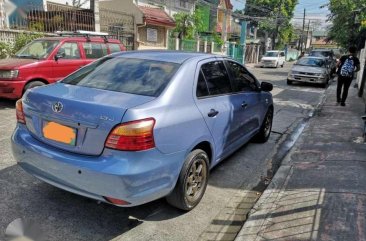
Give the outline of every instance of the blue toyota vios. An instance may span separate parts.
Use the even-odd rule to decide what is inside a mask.
[[[16,115],[18,123],[12,137],[12,151],[19,165],[30,174],[52,185],[77,194],[119,206],[136,206],[163,197],[167,198],[168,202],[179,209],[191,210],[199,203],[206,189],[210,169],[251,139],[264,143],[270,137],[273,115],[272,84],[264,82],[260,83],[245,67],[229,58],[206,54],[163,51],[137,51],[113,54],[98,60],[73,73],[58,83],[29,90],[16,104]]]

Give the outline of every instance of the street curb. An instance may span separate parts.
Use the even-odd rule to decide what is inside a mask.
[[[261,233],[262,228],[267,226],[268,219],[277,208],[276,204],[276,200],[280,199],[286,186],[286,184],[291,176],[292,171],[293,167],[290,163],[290,158],[296,146],[297,139],[294,144],[280,162],[281,164],[274,176],[269,185],[266,189],[248,214],[247,219],[235,239],[235,241],[255,241],[260,239]],[[306,128],[310,121],[323,107],[328,97],[328,95],[331,91],[333,80],[324,92],[320,102],[316,105],[314,109],[305,122],[304,130]],[[303,123],[299,122],[296,127],[291,129],[294,130]]]

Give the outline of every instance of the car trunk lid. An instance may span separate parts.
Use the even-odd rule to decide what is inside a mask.
[[[49,86],[37,88],[29,92],[24,98],[24,110],[26,117],[27,126],[33,136],[45,143],[63,150],[69,151],[82,154],[95,155],[100,155],[103,151],[106,138],[114,126],[120,123],[127,109],[146,103],[154,99],[154,97],[144,96],[124,93],[91,88],[58,83]]]

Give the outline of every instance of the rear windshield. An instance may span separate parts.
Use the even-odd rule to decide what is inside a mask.
[[[324,67],[325,65],[325,63],[323,59],[311,58],[301,58],[301,60],[300,58],[296,64],[299,65],[307,66],[318,67]]]
[[[142,59],[125,58],[115,57],[105,57],[90,64],[70,75],[60,82],[62,83],[100,89],[149,96],[158,96],[164,89],[172,77],[178,69],[180,65],[175,63],[155,61]]]
[[[330,57],[332,55],[331,52],[325,51],[312,51],[309,55],[309,56],[320,57]]]
[[[279,53],[277,52],[266,52],[264,56],[267,57],[277,57]]]

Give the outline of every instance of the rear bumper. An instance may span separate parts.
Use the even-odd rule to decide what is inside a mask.
[[[45,144],[32,137],[24,125],[18,124],[12,137],[12,146],[13,154],[18,163],[25,171],[46,182],[59,188],[90,198],[106,202],[105,197],[110,197],[124,200],[131,204],[123,206],[134,206],[149,202],[165,196],[171,192],[175,185],[185,158],[185,151],[167,155],[163,154],[156,149],[139,152],[124,152],[107,149],[105,149],[101,156],[88,156],[61,151]]]
[[[266,63],[262,62],[261,61],[260,66],[265,67],[277,67],[277,63]]]
[[[0,98],[14,99],[18,99],[21,98],[23,92],[24,86],[26,82],[25,81],[9,80],[4,81],[0,80]]]

